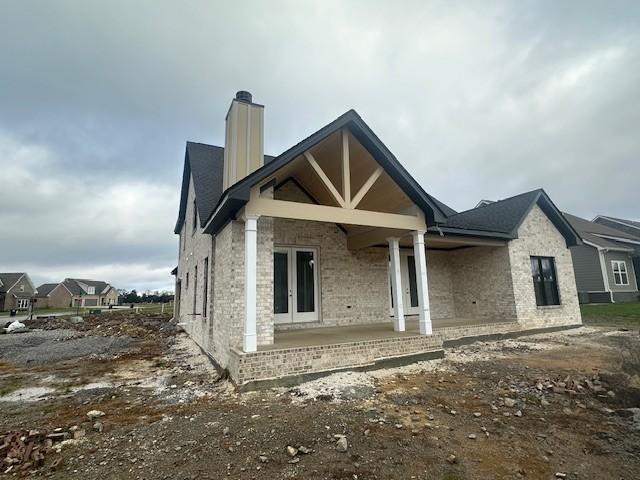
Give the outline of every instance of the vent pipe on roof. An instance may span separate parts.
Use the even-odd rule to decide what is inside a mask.
[[[225,190],[262,166],[264,162],[264,149],[263,144],[264,126],[263,124],[264,106],[253,103],[251,94],[247,91],[238,91],[230,106],[226,119],[226,128],[224,158],[224,177],[223,186]]]

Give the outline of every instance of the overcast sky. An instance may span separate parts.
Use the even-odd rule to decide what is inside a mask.
[[[353,107],[429,193],[458,210],[472,208],[480,198],[499,199],[542,186],[561,209],[589,218],[598,213],[640,219],[640,1],[513,2],[389,1],[196,2],[192,1],[0,1],[0,271],[27,271],[37,284],[75,276],[111,281],[118,288],[156,289],[173,288],[170,270],[177,264],[177,237],[173,235],[186,140],[223,145],[224,115],[236,90],[248,89],[265,108],[265,153],[277,154]]]

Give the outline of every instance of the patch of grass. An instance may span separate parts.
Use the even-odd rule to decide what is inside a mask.
[[[630,325],[640,325],[640,302],[630,302],[626,303],[604,304],[589,304],[580,306],[583,320],[589,323],[605,323],[618,324],[622,323]]]

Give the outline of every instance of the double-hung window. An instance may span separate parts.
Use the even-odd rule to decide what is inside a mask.
[[[626,263],[627,262],[615,260],[611,262],[612,266],[614,281],[615,285],[622,286],[629,285],[629,281]]]
[[[559,305],[560,303],[554,258],[550,257],[531,256],[531,268],[537,306]]]

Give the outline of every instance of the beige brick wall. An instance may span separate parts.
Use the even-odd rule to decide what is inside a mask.
[[[483,319],[506,320],[514,320],[516,316],[508,247],[477,247],[455,250],[449,254],[456,317]]]
[[[209,282],[209,291],[208,295],[209,303],[207,314],[203,316],[204,284],[204,259],[209,258],[209,266],[211,270],[213,240],[211,235],[204,234],[199,223],[194,234],[192,228],[194,191],[193,182],[191,178],[188,193],[186,213],[181,235],[184,245],[179,245],[179,257],[177,277],[181,280],[180,308],[178,313],[180,322],[184,324],[184,328],[203,349],[209,350],[211,339],[209,334],[211,327],[210,320],[211,278]],[[195,266],[198,266],[197,284],[195,280]],[[189,281],[188,288],[186,281],[187,273],[189,273]]]
[[[518,320],[524,328],[532,328],[559,325],[581,324],[581,316],[579,308],[572,260],[570,252],[563,237],[540,208],[535,206],[520,227],[518,231],[518,238],[509,242],[508,246],[515,299],[515,303]],[[554,257],[558,282],[561,306],[537,307],[535,297],[530,260],[530,256],[545,256]]]
[[[451,264],[451,252],[434,250],[426,250],[429,294],[431,316],[432,320],[444,318],[450,318],[455,316],[455,309],[452,280]]]
[[[322,326],[346,325],[362,323],[390,322],[389,288],[387,276],[388,248],[370,248],[354,251],[347,250],[347,236],[336,224],[275,218],[274,223],[274,244],[286,246],[312,246],[318,249],[320,272],[320,313]],[[290,181],[275,192],[275,199],[281,199],[310,202],[308,198]]]

